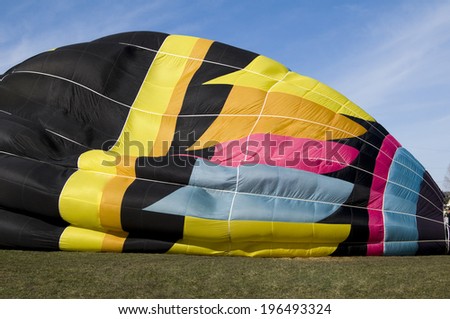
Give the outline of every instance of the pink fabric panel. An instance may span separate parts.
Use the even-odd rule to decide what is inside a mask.
[[[383,142],[376,160],[374,175],[370,192],[370,197],[368,206],[369,218],[369,234],[370,232],[368,243],[367,255],[382,255],[384,251],[383,247],[384,237],[384,222],[382,209],[383,205],[384,192],[386,187],[389,171],[395,152],[401,145],[391,135],[387,135]]]
[[[358,156],[359,151],[353,147],[335,142],[314,140],[267,134],[255,134],[248,137],[216,145],[214,155],[210,160],[215,163],[220,165],[236,167],[243,164],[264,164],[274,166],[289,167],[301,170],[322,174],[328,173],[340,170],[348,166]]]

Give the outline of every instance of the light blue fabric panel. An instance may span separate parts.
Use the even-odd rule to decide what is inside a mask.
[[[407,150],[403,148],[399,148],[395,154],[393,162],[389,171],[389,175],[384,197],[385,238],[385,255],[398,255],[402,252],[406,255],[414,255],[418,248],[418,234],[416,216],[417,204],[419,196],[420,188],[425,170],[421,164],[417,162]]]
[[[239,186],[239,192],[261,194],[265,194],[271,196],[292,198],[305,199],[311,201],[342,204],[346,201],[353,189],[354,184],[342,180],[297,169],[265,165],[249,165],[240,167]]]
[[[384,247],[385,251],[384,254],[388,256],[413,256],[417,253],[418,246],[417,242],[385,242],[385,246]]]
[[[189,181],[189,185],[207,188],[222,190],[235,191],[236,183],[237,169],[233,167],[220,166],[211,162],[210,161],[198,158],[196,162]]]
[[[251,220],[274,221],[288,222],[309,223],[318,222],[334,213],[340,206],[335,204],[311,202],[306,200],[297,200],[269,197],[256,197],[252,195],[237,194],[234,203],[231,220]]]
[[[229,167],[221,166],[199,159],[196,162],[189,181],[189,185],[183,187],[146,208],[144,210],[177,215],[199,217],[227,221],[236,186],[236,169]]]
[[[153,204],[143,209],[144,210],[162,213],[186,216],[191,216],[219,220],[227,220],[228,218],[231,205],[234,193],[230,192],[225,192],[218,190],[206,189],[199,187],[185,186]]]
[[[301,222],[307,223],[312,222],[317,222],[327,217],[337,210],[349,197],[353,189],[353,184],[345,181],[313,173],[290,168],[262,165],[252,166],[240,166],[238,194],[235,199],[233,210],[232,219],[251,220]],[[263,194],[267,197],[257,196],[252,194]]]
[[[337,179],[294,169],[262,165],[250,165],[237,168],[214,165],[199,158],[190,179],[189,185],[178,190],[146,208],[145,210],[188,216],[192,216],[211,219],[227,220],[230,216],[231,220],[250,220],[300,222],[306,223],[319,221],[335,212],[347,199],[353,190],[353,184]],[[239,180],[236,186],[236,179],[239,171]]]

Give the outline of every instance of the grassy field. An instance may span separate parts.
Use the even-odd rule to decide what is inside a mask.
[[[42,252],[7,251],[0,250],[0,298],[166,298],[348,298],[450,298],[450,256],[400,257],[336,257],[300,259],[282,259],[169,255],[94,253]]]

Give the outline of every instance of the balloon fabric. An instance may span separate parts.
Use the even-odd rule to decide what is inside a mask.
[[[423,166],[374,118],[341,94],[321,82],[295,72],[267,57],[215,41],[194,37],[151,32],[130,32],[109,36],[90,42],[71,45],[39,54],[15,66],[0,77],[0,249],[169,253],[272,257],[365,255],[423,255],[448,253],[448,246],[443,219],[443,194]]]

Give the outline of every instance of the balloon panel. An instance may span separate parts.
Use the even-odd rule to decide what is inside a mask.
[[[37,55],[12,68],[0,78],[0,247],[11,249],[171,253],[271,257],[359,255],[401,255],[444,254],[449,251],[442,215],[443,194],[421,164],[375,119],[340,93],[316,80],[292,71],[272,59],[218,42],[194,37],[151,32],[130,32],[105,37],[91,42],[71,45]]]

